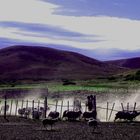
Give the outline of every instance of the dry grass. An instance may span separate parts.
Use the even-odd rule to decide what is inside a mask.
[[[103,122],[99,124],[98,128],[93,133],[93,128],[88,126],[86,122],[71,122],[61,121],[56,123],[52,131],[44,129],[41,122],[39,121],[32,120],[28,120],[21,118],[10,117],[8,122],[7,122],[2,118],[0,118],[0,140],[95,140],[116,140],[114,139],[123,140],[140,140],[140,123],[103,123]]]

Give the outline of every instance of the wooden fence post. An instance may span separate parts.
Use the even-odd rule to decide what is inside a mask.
[[[94,107],[95,113],[97,111],[96,108],[96,96],[94,94]]]
[[[10,116],[12,112],[12,108],[13,100],[11,100],[10,112]]]
[[[38,100],[38,113],[40,109],[40,100]]]
[[[73,111],[75,111],[75,102],[76,102],[74,98],[73,105]]]
[[[121,103],[122,109],[123,112],[124,110],[123,103]]]
[[[87,110],[87,104],[85,102],[85,113]]]
[[[32,102],[32,118],[34,118],[34,99]]]
[[[6,114],[7,106],[6,108],[7,103],[7,99],[5,94],[5,98],[4,111],[4,119],[6,119]]]
[[[68,102],[68,112],[69,110],[69,100]]]
[[[110,115],[108,121],[110,120],[112,114],[115,104],[114,102],[110,113]]]
[[[94,110],[96,113],[95,120],[97,118],[97,114],[96,105],[96,95],[94,95],[93,100],[94,98],[93,104]]]
[[[106,122],[108,119],[108,109],[109,103],[107,101],[107,105],[106,116]]]
[[[1,108],[0,110],[0,115],[1,113]],[[0,103],[1,105],[1,101],[0,99]]]
[[[26,102],[26,110],[28,107],[28,99]]]
[[[16,100],[16,104],[15,113],[15,117],[17,114],[17,112],[18,100]]]
[[[127,103],[127,111],[129,111],[129,103]]]
[[[58,100],[56,100],[55,112],[56,111],[57,111]]]
[[[23,105],[24,101],[22,99],[21,108],[22,109],[23,109]]]
[[[61,119],[62,117],[62,110],[63,106],[63,102],[62,100],[61,105],[60,116]]]
[[[47,97],[45,97],[44,104],[44,118],[46,118],[47,106],[48,108],[47,101]]]
[[[136,103],[135,101],[133,111],[135,111],[136,107]]]

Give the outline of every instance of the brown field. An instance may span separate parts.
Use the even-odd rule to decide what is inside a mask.
[[[31,120],[27,120],[23,118],[13,117],[8,118],[10,122],[6,122],[1,116],[0,121],[0,140],[117,140],[140,140],[140,123],[110,123],[101,122],[96,130],[93,133],[93,128],[88,126],[86,122],[83,121],[79,122],[74,122],[60,121],[55,124],[52,131],[51,131],[49,126],[48,129],[50,130],[46,130],[42,125],[41,121]]]

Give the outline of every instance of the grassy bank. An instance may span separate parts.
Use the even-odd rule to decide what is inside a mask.
[[[11,84],[1,84],[0,87],[0,91],[5,90],[23,90],[40,89],[48,89],[49,92],[57,92],[72,91],[83,90],[99,92],[105,92],[111,89],[125,89],[123,90],[132,89],[138,89],[140,85],[140,82],[136,81],[115,81],[111,82],[106,80],[102,81],[98,81],[91,80],[89,81],[75,81],[76,84],[74,85],[63,85],[63,82],[48,82],[30,83],[28,84],[26,83],[10,85]]]

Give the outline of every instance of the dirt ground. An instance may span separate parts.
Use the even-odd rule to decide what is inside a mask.
[[[23,118],[13,117],[8,118],[9,122],[5,121],[1,116],[0,121],[0,140],[140,140],[140,123],[115,123],[111,122],[109,123],[103,122],[99,123],[98,127],[93,133],[93,128],[88,126],[86,122],[82,121],[73,122],[63,121],[55,122],[57,123],[53,126],[53,130],[50,130],[50,126],[48,126],[48,130],[43,127],[41,121],[31,120],[27,120]]]

